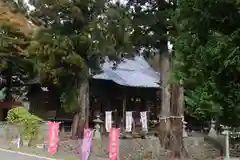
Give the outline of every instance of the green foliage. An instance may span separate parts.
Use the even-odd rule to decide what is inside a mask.
[[[103,58],[107,56],[114,60],[119,60],[126,51],[132,50],[132,44],[134,50],[142,50],[147,53],[163,53],[167,52],[167,41],[170,40],[174,45],[171,59],[172,63],[173,78],[177,80],[183,80],[185,89],[185,97],[187,112],[201,119],[218,118],[222,123],[233,125],[239,125],[240,115],[240,49],[239,45],[240,39],[240,21],[239,2],[234,0],[182,0],[176,1],[154,0],[150,1],[144,0],[129,0],[126,6],[111,3],[107,0],[102,1],[78,0],[70,1],[60,0],[43,0],[39,1],[31,0],[30,3],[36,8],[28,14],[34,23],[42,27],[32,40],[29,46],[27,37],[17,32],[12,32],[12,29],[4,26],[4,30],[1,30],[0,45],[0,52],[25,53],[26,47],[30,58],[33,62],[40,75],[43,82],[53,83],[57,87],[61,97],[61,101],[66,110],[71,111],[76,110],[75,106],[79,106],[79,89],[82,83],[86,82],[89,77],[89,69],[94,73],[98,71]],[[20,3],[19,11],[23,12],[27,7]],[[13,57],[5,53],[4,55],[0,53],[0,57]],[[7,63],[1,62],[5,67]]]
[[[166,44],[169,39],[173,44],[173,51],[171,57],[172,65],[171,72],[173,81],[180,80],[184,80],[185,93],[186,111],[191,115],[200,119],[208,120],[212,118],[218,119],[223,123],[230,125],[239,125],[239,110],[240,98],[239,89],[240,55],[239,48],[240,32],[240,22],[235,20],[240,18],[239,5],[239,1],[229,0],[218,0],[214,1],[200,0],[189,0],[169,1],[169,3],[163,0],[156,1],[128,0],[127,7],[131,15],[131,27],[135,29],[132,33],[131,38],[135,47],[142,49],[146,52],[150,52],[150,58],[155,53],[162,53],[166,52]]]
[[[79,87],[75,85],[79,83],[75,83],[75,84],[74,86],[74,82],[73,84],[66,85],[69,87],[65,87],[65,88],[60,97],[60,101],[62,104],[62,106],[66,112],[78,112],[79,110],[79,108],[77,106],[80,104],[79,103],[78,99],[81,93],[78,93],[78,89],[77,91],[76,87]]]
[[[6,56],[11,54],[8,53],[11,52],[16,55],[24,54],[23,53],[24,48],[27,46],[27,40],[26,36],[22,33],[18,31],[10,25],[7,25],[3,23],[4,24],[0,24],[1,31],[0,34],[1,35],[0,42],[0,51],[1,55],[0,55],[1,57],[5,56],[3,54],[4,52],[6,55]]]
[[[173,35],[174,43],[175,73],[175,77],[179,79],[183,79],[186,91],[186,97],[185,99],[188,112],[202,119],[207,119],[214,118],[218,119],[223,123],[234,126],[239,125],[240,97],[240,83],[239,78],[240,68],[240,50],[239,46],[240,34],[240,23],[234,19],[240,19],[239,4],[237,1],[218,0],[214,1],[200,0],[190,0],[188,1],[180,0],[178,8],[173,16],[172,21],[176,24],[177,34]]]
[[[201,87],[197,87],[191,90],[187,90],[187,91],[185,94],[186,107],[186,111],[191,115],[198,118],[199,119],[207,119],[207,120],[222,114],[222,110],[221,105],[214,101],[213,98],[214,98],[207,89],[208,88]]]
[[[29,38],[25,36],[25,35],[14,28],[14,26],[12,26],[9,24],[2,23],[1,25],[0,23],[0,70],[3,70],[9,67],[10,63],[13,67],[13,72],[18,72],[22,70],[20,69],[24,69],[26,71],[31,71],[31,68],[29,68],[30,62],[25,58],[24,57],[26,54],[25,50],[29,43]]]
[[[1,74],[2,74],[10,79],[8,76],[14,75],[14,79],[12,76],[12,83],[7,82],[8,87],[13,89],[9,86],[17,84],[19,86],[32,77],[33,72],[32,68],[32,64],[27,58],[28,55],[26,51],[31,39],[31,35],[30,32],[32,32],[33,28],[31,28],[29,22],[26,17],[21,14],[17,9],[15,10],[16,5],[11,5],[9,1],[1,1],[0,8],[0,70]],[[15,93],[12,89],[10,93]],[[8,95],[8,99],[12,96]]]
[[[106,56],[113,60],[117,60],[121,58],[121,56],[128,48],[130,42],[128,33],[126,29],[129,23],[126,13],[123,8],[114,6],[107,0],[98,1],[80,0],[68,1],[62,0],[58,1],[54,0],[50,1],[43,0],[41,1],[29,1],[36,9],[30,12],[30,16],[34,17],[33,21],[35,24],[43,26],[35,36],[31,44],[28,48],[31,60],[34,62],[36,70],[39,72],[42,82],[54,84],[58,90],[65,110],[70,111],[77,111],[80,105],[79,98],[80,94],[79,90],[82,83],[87,81],[90,75],[89,70],[93,73],[98,72],[102,60]]]
[[[38,117],[29,113],[26,108],[22,107],[17,107],[8,111],[7,119],[8,123],[16,125],[22,128],[22,135],[25,140],[32,140],[38,137],[39,127],[42,121],[43,120]]]
[[[129,0],[127,4],[127,7],[130,13],[132,27],[133,29],[131,36],[131,39],[135,49],[144,51],[145,55],[150,57],[155,54],[164,53],[162,52],[167,52],[168,33],[171,29],[171,23],[169,23],[168,19],[170,19],[170,11],[174,9],[176,4],[172,2],[174,1],[156,0],[149,1],[147,0]]]
[[[3,1],[5,2],[0,2],[1,4],[0,9],[0,56],[1,60],[4,59],[10,60],[15,57],[21,56],[22,55],[26,55],[25,49],[28,45],[31,38],[30,33],[31,30],[32,32],[32,27],[30,30],[30,25],[27,19],[21,14],[17,11],[13,12],[14,7],[7,2]]]
[[[81,0],[68,1],[62,0],[58,1],[54,0],[50,1],[45,0],[41,1],[30,0],[29,3],[36,9],[32,10],[28,10],[29,6],[22,0],[15,1],[14,0],[4,1],[6,7],[15,13],[9,12],[11,16],[5,16],[6,21],[1,24],[2,29],[0,32],[0,47],[1,67],[8,68],[10,64],[14,73],[19,72],[26,77],[26,72],[36,72],[40,75],[41,83],[51,86],[53,84],[60,97],[64,107],[68,111],[74,111],[79,110],[80,103],[78,98],[81,94],[78,90],[80,89],[81,83],[87,81],[89,77],[89,69],[94,73],[98,72],[102,59],[106,56],[113,60],[119,60],[126,50],[130,48],[129,34],[127,26],[130,23],[127,14],[121,5],[113,5],[109,0],[97,1]],[[29,24],[24,15],[29,18],[35,25]],[[27,63],[31,61],[34,65],[34,70],[32,71],[32,66]],[[6,23],[13,19],[15,23]],[[32,38],[29,33],[35,32]],[[39,28],[35,26],[41,26]],[[38,30],[34,32],[37,28]]]

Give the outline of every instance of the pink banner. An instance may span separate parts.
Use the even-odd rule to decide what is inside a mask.
[[[109,160],[118,160],[119,158],[119,129],[117,128],[111,128],[110,130],[109,139],[110,137],[109,142]]]
[[[59,127],[60,123],[50,122],[48,124],[48,131],[49,129],[48,134],[48,153],[51,154],[56,154],[57,150],[58,138],[59,131]]]
[[[80,150],[81,151],[80,154],[80,160],[87,160],[90,154],[92,142],[93,135],[93,131],[90,129],[84,129],[84,136]]]

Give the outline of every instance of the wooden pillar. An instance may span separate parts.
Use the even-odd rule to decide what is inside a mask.
[[[6,74],[7,88],[6,96],[6,100],[11,100],[11,95],[12,81],[12,63],[10,62],[8,62],[8,66]]]
[[[0,108],[0,121],[4,121],[5,117],[4,118],[4,113],[2,112],[4,112],[2,108]]]
[[[112,111],[111,104],[111,99],[105,97],[105,99],[107,103],[107,109],[108,111]]]
[[[89,98],[90,94],[90,85],[89,81],[90,81],[88,78],[88,82],[86,83],[88,83],[86,89],[86,94],[84,95],[85,97],[84,96],[85,100],[85,107],[86,105],[85,112],[85,116],[86,116],[85,120],[86,120],[85,124],[85,128],[88,128],[89,126],[89,119],[90,113],[89,115],[90,108],[89,104],[90,105],[89,101],[90,97]]]
[[[126,106],[126,93],[123,93],[123,104],[122,109],[123,115],[122,113],[123,117],[122,116],[123,120],[123,125],[122,125],[124,129],[125,127],[125,120],[126,116],[125,118]]]
[[[145,100],[145,104],[147,113],[147,119],[148,125],[149,127],[150,114],[151,113],[150,106],[151,105],[149,101],[147,100]]]

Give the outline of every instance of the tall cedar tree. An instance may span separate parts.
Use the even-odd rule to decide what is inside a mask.
[[[158,55],[159,68],[157,68],[161,75],[160,87],[161,92],[160,96],[161,101],[161,105],[157,107],[159,107],[159,116],[161,117],[159,129],[159,138],[161,143],[164,147],[173,151],[173,156],[178,157],[185,156],[186,152],[183,145],[182,138],[182,122],[180,118],[176,119],[167,118],[166,120],[161,118],[168,117],[173,115],[179,117],[183,115],[183,100],[180,100],[180,97],[183,98],[183,89],[179,85],[175,85],[174,92],[174,99],[171,98],[170,83],[170,76],[171,66],[170,61],[171,55],[170,51],[168,47],[168,43],[170,40],[170,34],[174,28],[170,20],[172,15],[175,11],[176,7],[175,1],[155,0],[148,1],[146,0],[129,0],[127,4],[128,11],[130,12],[133,31],[131,35],[131,39],[135,48],[135,49],[143,51],[147,57],[153,57]]]
[[[74,122],[72,128],[72,132],[73,136],[79,136],[86,121],[88,116],[88,111],[87,107],[89,106],[88,91],[89,90],[88,81],[92,73],[94,73],[99,70],[99,66],[105,57],[106,55],[112,60],[119,60],[129,45],[129,36],[126,29],[128,25],[129,21],[123,8],[117,4],[113,5],[107,0],[98,1],[92,0],[43,0],[39,1],[31,0],[30,3],[35,9],[30,12],[29,17],[32,17],[32,22],[37,25],[43,28],[36,35],[28,50],[38,69],[42,80],[53,83],[56,89],[57,88],[63,107],[68,111],[75,112]]]

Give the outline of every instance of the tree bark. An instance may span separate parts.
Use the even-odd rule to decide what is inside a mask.
[[[161,96],[161,116],[170,116],[170,97],[171,97],[169,89],[170,89],[169,81],[170,75],[170,70],[169,53],[167,52],[163,53],[162,53],[160,57],[160,63],[161,71],[160,69],[161,81],[161,89],[162,87]]]
[[[172,151],[173,155],[173,157],[179,158],[183,158],[188,157],[187,151],[186,150],[184,146],[183,137],[183,126],[182,119],[178,118],[173,118],[175,119],[171,119],[171,125],[173,136],[171,139],[172,143],[171,141],[170,150]],[[184,89],[180,82],[172,86],[171,99],[171,112],[173,116],[180,117],[184,115]]]
[[[161,112],[159,116],[160,116],[159,134],[159,138],[162,146],[163,147],[167,149],[169,148],[170,138],[171,123],[168,118],[164,119],[161,118],[168,117],[171,115],[170,110],[170,94],[169,90],[170,86],[169,85],[170,66],[169,57],[169,52],[168,54],[167,49],[166,47],[165,52],[161,53],[160,58],[160,66],[161,84],[160,82],[161,88]]]
[[[81,84],[79,88],[78,95],[78,101],[80,105],[79,110],[79,111],[74,117],[72,127],[72,137],[81,138],[83,138],[83,130],[85,126],[86,128],[87,122],[88,124],[87,117],[89,105],[89,85],[88,78],[81,83]]]
[[[169,53],[167,52],[163,52],[160,57],[160,61],[161,89],[161,111],[160,116],[159,135],[159,139],[162,146],[163,147],[172,151],[172,157],[177,158],[186,157],[187,153],[184,147],[183,139],[182,134],[182,126],[183,126],[181,118],[168,118],[167,117],[172,116],[176,116],[178,117],[183,116],[183,107],[184,93],[183,86],[179,84],[178,84],[171,86],[171,93],[170,90],[170,86],[169,82],[170,76],[170,64]],[[165,120],[164,117],[166,117],[166,118]]]
[[[73,118],[73,120],[71,128],[71,134],[73,139],[75,139],[77,134],[78,125],[79,121],[79,113],[76,113]]]

